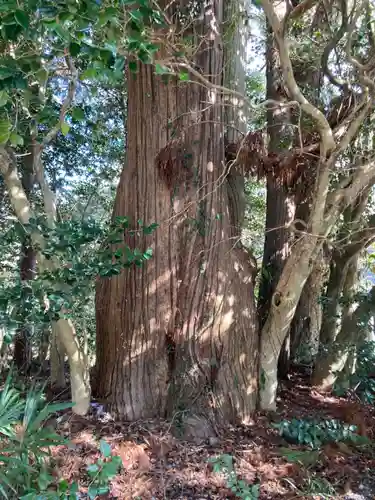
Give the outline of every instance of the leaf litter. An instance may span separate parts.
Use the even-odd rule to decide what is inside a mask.
[[[147,420],[134,423],[116,422],[93,415],[83,418],[66,411],[63,419],[58,419],[57,430],[71,440],[70,445],[54,447],[53,454],[56,477],[70,481],[78,481],[82,494],[88,489],[86,467],[96,461],[100,454],[99,441],[103,439],[111,446],[112,454],[120,456],[123,464],[122,471],[112,480],[110,494],[102,498],[143,500],[186,499],[238,499],[228,487],[226,475],[214,471],[211,460],[224,455],[232,456],[236,478],[250,484],[260,484],[259,500],[300,499],[310,499],[367,500],[375,498],[375,449],[372,444],[375,431],[375,408],[331,395],[320,394],[310,387],[307,378],[295,372],[280,388],[277,413],[271,415],[257,412],[248,426],[228,427],[220,437],[210,438],[204,443],[199,445],[176,438],[172,434],[171,422],[164,420]],[[354,446],[345,442],[332,442],[315,449],[289,442],[279,434],[276,424],[282,420],[303,419],[312,419],[316,420],[337,419],[343,422],[350,420],[350,410],[354,421],[362,420],[361,434],[366,434],[367,445]]]

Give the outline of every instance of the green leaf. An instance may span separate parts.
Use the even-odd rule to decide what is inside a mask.
[[[79,107],[75,107],[72,111],[72,115],[73,119],[77,121],[81,121],[85,119],[85,114],[83,109]]]
[[[97,75],[97,69],[95,68],[88,68],[81,74],[80,79],[82,80],[95,78]]]
[[[78,484],[77,482],[73,482],[70,487],[70,494],[69,499],[73,499],[76,500],[76,495],[78,494],[79,488]]]
[[[100,27],[105,25],[109,22],[113,22],[117,19],[118,11],[113,7],[108,7],[105,11],[100,14],[98,24]]]
[[[79,54],[81,49],[81,45],[75,42],[71,42],[69,46],[69,51],[71,55],[71,56],[75,57]]]
[[[88,472],[90,476],[95,475],[99,472],[99,466],[96,464],[89,464],[91,465],[87,466],[87,472]]]
[[[118,464],[112,461],[108,461],[103,465],[102,474],[102,475],[108,479],[110,479],[116,476],[117,472],[118,472],[119,466]]]
[[[2,32],[3,36],[6,41],[16,41],[18,37],[18,35],[22,32],[22,28],[19,24],[15,23],[15,24],[8,25],[4,25],[3,28]]]
[[[63,23],[69,20],[69,21],[73,19],[73,16],[71,12],[67,11],[63,11],[59,13],[59,21]]]
[[[94,500],[97,497],[98,493],[98,489],[96,485],[90,485],[88,491],[88,498],[89,496],[90,500]]]
[[[182,81],[187,81],[189,80],[189,76],[188,72],[185,71],[181,71],[179,74],[179,79]]]
[[[144,19],[142,14],[139,9],[130,11],[130,17],[136,24],[141,25],[143,24]]]
[[[137,62],[135,61],[130,61],[129,64],[129,68],[130,72],[135,73],[137,73]]]
[[[25,29],[25,30],[29,28],[30,21],[29,18],[28,14],[21,10],[16,10],[14,14],[14,16],[18,24]]]
[[[70,40],[70,36],[69,32],[65,29],[59,24],[56,24],[53,29],[54,29],[55,33],[64,41],[68,41]]]
[[[171,70],[167,67],[158,63],[155,66],[155,73],[159,75],[170,74],[171,72]]]
[[[1,107],[5,106],[8,101],[9,96],[5,90],[1,90],[0,93],[0,107]]]
[[[153,253],[153,252],[152,248],[148,248],[143,254],[143,258],[146,260],[148,260],[152,257]]]
[[[58,491],[64,493],[62,492],[67,492],[69,489],[69,484],[67,480],[65,479],[64,479],[60,481],[58,485]]]
[[[67,133],[68,135],[70,129],[70,125],[65,121],[64,120],[61,124],[61,130],[63,135],[66,136],[67,136]]]
[[[115,221],[116,225],[118,225],[125,229],[128,228],[129,224],[129,218],[125,216],[116,216]]]
[[[105,458],[109,458],[111,455],[111,447],[105,440],[101,440],[100,443],[100,450],[102,454]]]
[[[51,476],[44,471],[42,471],[38,478],[38,485],[41,491],[45,491],[52,482],[53,480],[52,476]]]
[[[159,226],[157,223],[153,223],[148,226],[146,226],[143,228],[143,232],[145,235],[149,235],[153,233]]]
[[[48,79],[48,71],[44,68],[40,68],[36,73],[36,77],[39,82],[41,85],[45,85]]]
[[[3,340],[6,345],[10,345],[13,341],[13,336],[11,334],[7,333],[6,333],[3,339]]]
[[[3,80],[12,76],[13,75],[13,71],[10,67],[6,66],[0,66],[0,80]]]
[[[24,141],[23,137],[14,132],[13,131],[10,135],[9,139],[12,146],[22,146],[24,145]]]
[[[11,13],[5,16],[1,19],[1,24],[7,26],[16,24],[16,22],[17,22],[15,18],[14,13]]]
[[[10,120],[1,120],[0,123],[0,144],[5,144],[8,140],[10,136],[11,124],[9,121]]]

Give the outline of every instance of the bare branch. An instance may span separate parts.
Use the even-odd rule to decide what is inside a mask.
[[[291,19],[295,19],[302,16],[303,15],[309,10],[314,7],[314,6],[317,2],[317,0],[302,0],[299,4],[290,11],[287,15],[288,20]]]
[[[49,227],[53,227],[56,219],[56,201],[55,196],[45,176],[44,168],[41,157],[44,149],[57,135],[61,128],[61,124],[65,121],[66,114],[73,102],[75,95],[78,79],[78,73],[70,56],[66,56],[65,60],[71,75],[67,96],[63,102],[60,110],[59,121],[46,135],[41,144],[37,143],[34,137],[33,142],[33,167],[37,180],[42,192],[45,211]]]
[[[375,183],[375,158],[371,158],[369,161],[358,166],[351,176],[343,180],[335,191],[330,194],[327,200],[327,208],[325,216],[325,229],[324,234],[327,235],[335,223],[340,213],[348,206],[354,204],[357,198],[370,186]]]
[[[365,89],[370,89],[375,93],[375,83],[368,73],[372,69],[373,59],[373,54],[371,54],[370,58],[367,64],[363,64],[353,55],[352,50],[353,38],[356,28],[356,23],[359,17],[362,12],[362,9],[358,8],[357,12],[354,14],[353,19],[349,26],[346,47],[346,54],[348,61],[352,64],[354,68],[358,70],[358,77],[359,81]]]
[[[296,101],[300,104],[302,110],[311,117],[316,124],[321,138],[321,152],[325,158],[335,147],[335,142],[332,130],[326,118],[322,112],[308,101],[301,91],[295,79],[293,70],[289,54],[289,44],[283,33],[283,27],[274,9],[270,0],[260,0],[272,29],[279,49],[280,61],[285,82],[288,90],[292,99]]]
[[[64,122],[66,114],[70,107],[72,103],[74,98],[78,80],[78,73],[76,69],[70,56],[66,56],[65,60],[68,67],[70,71],[71,77],[69,84],[68,92],[66,97],[62,105],[60,110],[59,121],[48,133],[41,144],[40,149],[43,150],[47,144],[49,144],[57,135],[61,128],[61,124]]]
[[[272,99],[268,99],[257,105],[255,105],[248,100],[241,92],[219,85],[213,83],[187,62],[183,61],[155,60],[154,65],[158,64],[174,69],[184,69],[193,76],[203,85],[207,88],[212,89],[225,95],[236,97],[242,100],[250,110],[256,110],[271,105],[275,107],[275,109],[283,109],[299,105],[298,101],[291,101],[284,103]]]
[[[341,251],[345,254],[345,258],[349,259],[353,257],[367,247],[374,241],[375,237],[375,215],[372,215],[369,220],[367,225],[361,230],[356,231],[352,237],[352,241],[344,246]],[[334,242],[337,244],[338,242]]]
[[[338,43],[344,36],[347,31],[348,27],[348,21],[346,0],[341,0],[341,17],[342,15],[341,25],[337,32],[335,33],[329,42],[326,46],[323,52],[321,61],[324,74],[326,75],[332,85],[348,90],[348,82],[340,79],[331,72],[328,65],[328,61],[332,51],[336,48]]]

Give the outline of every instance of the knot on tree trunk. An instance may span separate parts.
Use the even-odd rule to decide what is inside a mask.
[[[276,292],[273,296],[272,300],[274,305],[274,306],[279,307],[281,303],[282,298],[282,294],[280,292]]]
[[[156,165],[160,177],[169,189],[173,188],[184,182],[191,181],[194,177],[193,164],[192,160],[193,156],[191,151],[183,142],[181,138],[170,141],[164,148],[162,148],[156,156]]]

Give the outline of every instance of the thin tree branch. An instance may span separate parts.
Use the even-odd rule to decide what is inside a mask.
[[[78,73],[70,56],[66,56],[65,60],[71,75],[68,91],[67,95],[61,107],[60,111],[59,120],[57,124],[49,131],[43,140],[42,144],[40,146],[41,151],[56,137],[58,133],[61,129],[61,124],[64,122],[66,114],[72,104],[75,95],[78,79]]]
[[[351,242],[345,245],[341,250],[341,251],[348,259],[353,257],[367,247],[374,241],[375,237],[375,215],[371,216],[367,226],[361,230],[357,231],[354,235]],[[335,242],[336,245],[340,242]]]
[[[321,60],[323,72],[327,77],[332,85],[347,90],[348,88],[348,82],[339,78],[333,74],[329,68],[328,62],[331,52],[336,48],[338,43],[343,37],[347,31],[348,27],[348,20],[347,11],[346,0],[341,0],[341,14],[342,18],[340,27],[337,31],[333,36],[326,46],[323,52]]]
[[[296,101],[300,104],[302,110],[311,117],[316,124],[321,138],[321,151],[324,158],[335,148],[335,142],[332,129],[323,113],[316,107],[311,104],[302,93],[295,79],[293,70],[289,54],[289,44],[283,33],[283,27],[270,0],[260,0],[264,11],[271,26],[278,46],[281,66],[285,83],[292,99]]]
[[[299,105],[298,101],[291,101],[284,103],[272,99],[268,99],[256,105],[250,102],[241,92],[219,85],[215,84],[208,79],[186,61],[170,61],[167,59],[163,60],[157,60],[153,63],[156,65],[158,64],[174,69],[184,69],[193,76],[204,86],[217,91],[225,95],[228,95],[236,97],[242,100],[250,110],[255,110],[271,105],[275,106],[275,109],[282,109]]]
[[[295,19],[302,16],[303,15],[309,10],[314,7],[314,6],[317,2],[317,0],[302,0],[299,4],[290,11],[287,15],[288,20],[291,19]]]
[[[348,128],[346,132],[344,133],[333,154],[334,158],[337,159],[340,154],[350,145],[353,140],[357,135],[362,124],[372,108],[374,104],[374,100],[375,96],[369,97],[368,93],[366,92],[361,103],[357,107],[350,116],[351,120]],[[358,114],[356,118],[354,116],[357,112]],[[342,123],[339,129],[344,125]]]
[[[373,158],[366,163],[365,163],[358,166],[353,174],[347,178],[344,179],[336,190],[330,194],[327,203],[328,208],[325,215],[325,227],[324,234],[327,235],[335,223],[340,213],[348,206],[354,204],[356,199],[370,186],[375,183],[375,158]]]

